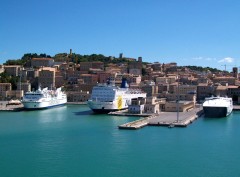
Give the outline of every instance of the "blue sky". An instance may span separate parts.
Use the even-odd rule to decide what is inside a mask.
[[[67,52],[72,49],[74,53],[85,54],[102,54],[106,56],[117,56],[122,53],[127,57],[136,58],[142,55],[143,61],[150,62],[158,62],[162,63],[177,62],[179,66],[186,65],[208,66],[223,69],[225,64],[229,69],[234,66],[240,66],[240,9],[240,1],[236,0],[136,0],[20,0],[0,0],[0,63],[4,62],[8,59],[17,59],[22,57],[26,53],[45,53],[50,55],[54,55],[58,53]]]

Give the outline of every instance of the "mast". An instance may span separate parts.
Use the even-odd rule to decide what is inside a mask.
[[[177,69],[177,101],[176,99],[177,107],[177,122],[179,122],[179,74]]]

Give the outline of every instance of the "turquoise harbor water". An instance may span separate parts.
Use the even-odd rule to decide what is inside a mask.
[[[41,177],[46,176],[57,177],[64,176],[118,177],[154,177],[158,176],[179,177],[193,176],[196,177],[234,177],[240,176],[240,112],[234,112],[228,118],[214,119],[199,118],[186,128],[146,127],[139,130],[119,130],[117,126],[124,123],[138,119],[133,117],[125,117],[93,114],[86,105],[69,105],[62,107],[38,111],[6,112],[0,112],[0,176],[6,177],[15,176]]]

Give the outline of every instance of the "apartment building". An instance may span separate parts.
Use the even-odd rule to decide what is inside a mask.
[[[154,84],[155,85],[151,84],[145,84],[147,85],[143,85],[141,86],[141,90],[143,90],[146,94],[147,92],[147,97],[153,96],[157,95],[158,91],[158,86]]]
[[[237,79],[234,77],[216,77],[212,79],[214,84],[216,83],[220,83],[222,85],[226,85],[226,83],[229,85],[235,85],[235,81]]]
[[[179,101],[179,103],[176,103],[176,101],[172,101],[170,102],[166,102],[165,105],[165,111],[168,112],[177,112],[177,108],[178,106],[178,111],[181,112],[185,112],[193,108],[194,108],[194,103],[190,101]]]
[[[167,93],[169,90],[169,85],[167,84],[158,84],[158,93]]]
[[[130,62],[129,65],[129,74],[138,75],[142,75],[142,57],[140,57],[139,56],[138,61]]]
[[[38,85],[42,87],[42,88],[47,87],[50,89],[50,88],[54,88],[56,87],[55,82],[55,78],[56,68],[44,67],[39,70]]]
[[[80,71],[89,71],[90,69],[91,68],[104,70],[104,63],[102,62],[80,62]]]
[[[96,83],[88,83],[90,84],[84,83],[78,83],[77,86],[77,90],[80,91],[84,91],[82,92],[86,91],[85,92],[89,91],[90,95],[92,92],[92,90],[95,85],[96,87]]]
[[[4,65],[0,65],[0,74],[4,72]]]
[[[7,91],[11,91],[12,90],[12,86],[11,83],[0,83],[0,96],[2,99],[6,97],[7,97]]]
[[[228,92],[228,86],[220,86],[222,85],[215,87],[214,94],[214,95],[224,97],[226,97]]]
[[[55,73],[55,84],[56,88],[60,87],[66,84],[67,80],[66,82],[64,75],[62,75],[62,73],[58,71]]]
[[[178,99],[184,101],[191,101],[196,102],[196,95],[194,94],[175,94],[167,93],[166,92],[165,97],[167,100],[168,101],[173,101]]]
[[[52,58],[32,58],[31,61],[31,66],[34,67],[39,67],[37,68],[42,67],[52,67],[54,64],[54,59]]]
[[[195,85],[180,85],[179,84],[177,93],[182,94],[196,93],[197,89],[197,86]],[[174,88],[177,89],[177,88],[178,87]]]
[[[21,65],[4,65],[4,69],[6,73],[12,76],[19,76],[20,72],[20,71],[22,67]]]
[[[89,84],[97,84],[98,82],[98,75],[94,74],[81,74],[79,78],[79,79],[83,79],[84,83]]]
[[[202,84],[198,84],[197,89],[197,99],[198,101],[202,101],[207,97],[209,97],[213,95],[214,94],[214,90],[215,90],[213,85],[211,85],[200,83]]]
[[[101,83],[106,83],[107,81],[111,76],[111,74],[107,72],[102,72],[104,73],[98,73],[98,82]]]
[[[151,114],[153,113],[158,114],[160,111],[159,100],[158,102],[156,97],[147,97],[146,102],[146,104],[144,106],[144,112],[147,113],[151,113]]]
[[[88,91],[69,91],[71,92],[67,92],[67,101],[70,102],[86,102],[90,97],[90,95]]]
[[[157,77],[156,80],[156,84],[171,84],[176,82],[176,76],[170,76],[168,77]]]
[[[139,75],[133,75],[129,76],[129,77],[128,81],[129,79],[129,83],[137,84],[137,85],[141,83],[141,80],[143,78]]]
[[[22,83],[18,82],[17,85],[17,90],[23,90],[24,93],[27,92],[31,91],[31,83],[27,82],[20,82]]]
[[[227,94],[229,98],[230,97],[234,100],[232,101],[238,104],[240,103],[240,86],[230,86],[229,85],[228,90]]]

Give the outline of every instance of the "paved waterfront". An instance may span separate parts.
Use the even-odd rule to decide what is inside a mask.
[[[154,114],[145,118],[143,118],[139,120],[127,123],[119,126],[120,129],[138,129],[148,125],[155,126],[178,126],[185,127],[199,117],[202,113],[202,109],[199,107],[200,108],[195,108],[187,112],[179,112],[178,116],[177,113],[178,112],[162,112],[159,114]]]
[[[179,116],[177,116],[177,112],[162,112],[158,115],[154,116],[154,117],[149,119],[149,125],[166,125],[175,124],[180,126],[183,125],[183,126],[186,125],[198,117],[201,112],[201,109],[197,108],[195,108],[190,111],[186,112],[179,112]]]

